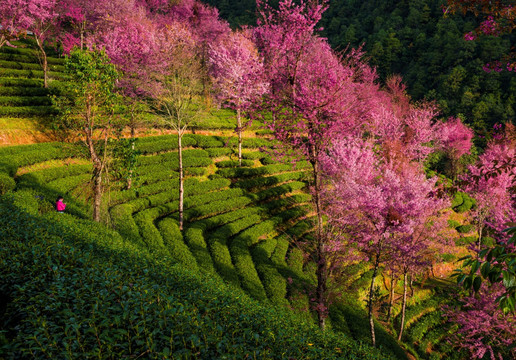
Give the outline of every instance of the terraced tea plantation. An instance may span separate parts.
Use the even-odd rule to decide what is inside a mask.
[[[113,182],[104,196],[104,216],[112,230],[95,230],[92,234],[76,228],[77,224],[85,228],[101,226],[89,221],[91,211],[88,201],[92,167],[76,145],[61,143],[46,143],[0,148],[0,189],[16,208],[15,212],[27,212],[38,219],[58,224],[94,243],[96,236],[118,238],[115,242],[144,253],[152,261],[164,261],[167,269],[173,264],[186,272],[207,276],[218,284],[229,284],[228,293],[251,298],[272,311],[293,311],[298,322],[314,326],[315,322],[310,312],[309,295],[315,283],[315,264],[305,259],[299,245],[311,237],[313,222],[310,206],[311,197],[307,189],[310,165],[306,163],[288,164],[275,162],[267,153],[258,149],[271,145],[268,139],[254,137],[244,139],[243,167],[239,167],[234,153],[236,138],[187,134],[183,139],[185,175],[185,229],[181,232],[178,226],[178,177],[177,138],[173,135],[139,138],[136,147],[141,153],[134,173],[132,189],[125,191],[121,183]],[[442,345],[449,329],[442,325],[441,312],[435,310],[434,291],[424,290],[409,303],[405,341],[418,347],[405,350],[420,358],[455,358],[452,349]],[[330,308],[330,326],[347,339],[355,339],[367,344],[369,337],[367,320],[360,294],[365,294],[371,276],[368,267],[356,265],[348,269],[350,273],[344,290],[347,294]],[[385,356],[407,358],[406,353],[379,323],[377,340]],[[57,195],[63,195],[67,204],[66,214],[56,214],[52,207]]]
[[[64,58],[58,58],[51,53],[48,59],[49,70],[48,74],[49,88],[44,88],[44,75],[37,51],[30,47],[30,39],[14,42],[16,48],[4,46],[0,50],[0,144],[32,142],[47,139],[41,130],[41,121],[54,113],[50,97],[52,86],[65,78],[64,71]]]

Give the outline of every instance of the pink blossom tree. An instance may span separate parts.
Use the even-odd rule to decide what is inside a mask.
[[[363,103],[359,103],[359,90],[365,84],[372,85],[375,78],[374,71],[361,61],[361,51],[350,52],[346,57],[339,57],[330,47],[326,40],[315,35],[315,27],[327,5],[326,0],[320,4],[301,2],[297,6],[292,0],[282,0],[279,5],[279,9],[275,10],[268,6],[267,2],[257,1],[259,16],[258,26],[255,30],[256,43],[264,59],[264,64],[270,87],[265,102],[265,109],[272,114],[272,120],[264,120],[281,144],[312,164],[314,208],[317,220],[315,252],[311,255],[317,264],[317,285],[315,298],[317,305],[318,324],[323,330],[325,326],[325,297],[328,268],[325,256],[322,211],[320,195],[321,191],[321,181],[320,158],[327,148],[331,139],[339,132],[349,132],[347,125],[357,122]]]
[[[179,229],[183,231],[184,176],[183,171],[182,138],[194,121],[200,120],[205,113],[205,107],[199,100],[202,90],[202,78],[201,63],[196,55],[195,42],[186,24],[176,22],[166,27],[166,31],[161,32],[159,38],[160,47],[163,51],[162,58],[167,66],[159,73],[155,74],[157,80],[161,86],[156,88],[156,92],[152,96],[154,100],[154,106],[156,113],[160,115],[164,124],[176,131],[178,144],[179,175],[179,203],[178,207],[179,219]]]
[[[512,359],[516,357],[516,318],[514,313],[504,314],[497,304],[496,298],[503,294],[504,290],[501,284],[496,284],[489,287],[484,283],[479,290],[478,294],[464,297],[461,299],[462,305],[460,309],[454,308],[447,308],[445,313],[448,319],[459,326],[458,331],[453,335],[454,339],[453,343],[458,347],[467,350],[472,359],[483,359],[488,358],[492,360]]]
[[[478,239],[477,249],[480,249],[485,228],[488,227],[500,235],[502,230],[507,227],[506,224],[516,221],[516,202],[514,197],[513,188],[516,177],[516,167],[510,166],[501,168],[501,164],[514,162],[516,155],[516,151],[515,147],[511,145],[507,138],[490,142],[485,152],[479,158],[477,164],[468,167],[469,173],[462,178],[464,185],[464,190],[470,194],[476,201],[476,206],[473,213],[477,229]]]
[[[13,40],[17,39],[20,35],[25,34],[27,30],[33,21],[33,19],[28,12],[28,8],[31,1],[27,0],[7,0],[0,2],[0,48]]]
[[[365,140],[355,137],[334,141],[332,147],[322,159],[322,165],[329,183],[323,197],[325,211],[330,223],[348,232],[356,240],[356,245],[371,261],[373,270],[368,299],[368,310],[373,347],[376,343],[373,314],[373,299],[375,282],[379,267],[389,261],[401,261],[402,273],[407,274],[410,268],[422,260],[418,257],[428,246],[428,239],[423,228],[427,225],[431,215],[444,206],[444,202],[434,196],[435,179],[427,179],[420,164],[399,156],[394,160],[384,157],[382,153],[374,150],[375,146],[371,140]]]
[[[450,159],[451,173],[455,180],[459,170],[459,161],[462,156],[471,152],[470,151],[472,146],[472,141],[474,134],[473,130],[464,125],[459,118],[450,118],[447,122],[440,124],[439,129],[441,146]]]
[[[265,78],[263,65],[256,48],[253,43],[245,33],[241,32],[234,32],[225,41],[210,47],[208,55],[216,96],[222,101],[227,103],[230,107],[236,111],[237,126],[236,131],[238,135],[238,154],[239,166],[241,166],[242,158],[242,135],[243,129],[242,118],[242,114],[247,108],[267,91],[267,84]]]
[[[57,0],[36,0],[36,1],[28,1],[27,14],[31,20],[27,30],[32,32],[36,41],[41,58],[41,62],[44,74],[44,88],[48,87],[48,63],[46,50],[45,48],[52,39],[53,32],[58,24]]]
[[[446,244],[445,238],[439,233],[447,227],[446,220],[441,212],[445,207],[449,206],[449,202],[434,195],[435,192],[430,191],[425,194],[418,193],[423,196],[418,204],[421,206],[420,211],[415,218],[411,233],[400,234],[399,241],[393,249],[390,260],[389,266],[403,275],[403,290],[400,329],[398,333],[398,339],[400,342],[403,335],[405,324],[405,316],[407,300],[407,293],[408,277],[420,273],[431,266],[435,252]],[[418,181],[425,182],[421,177]],[[422,175],[421,170],[418,175]]]

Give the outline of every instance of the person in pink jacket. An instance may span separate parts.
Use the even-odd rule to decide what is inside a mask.
[[[59,196],[56,201],[55,205],[57,213],[58,212],[63,213],[66,207],[66,205],[63,201],[63,197],[61,196]]]

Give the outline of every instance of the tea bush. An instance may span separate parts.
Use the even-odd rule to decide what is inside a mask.
[[[49,97],[43,96],[0,96],[0,107],[11,106],[19,107],[24,106],[30,107],[35,106],[47,106],[51,105],[51,101]]]
[[[0,195],[3,195],[9,191],[14,190],[16,186],[16,183],[13,178],[8,175],[4,173],[0,173]]]
[[[243,358],[284,359],[294,357],[300,359],[333,358],[337,351],[345,358],[377,359],[387,358],[378,351],[331,333],[322,333],[313,326],[299,322],[296,317],[286,311],[264,306],[251,300],[238,289],[228,288],[215,278],[196,274],[185,269],[183,265],[174,266],[167,257],[155,258],[144,250],[127,243],[115,233],[97,224],[79,221],[65,214],[56,214],[43,218],[27,214],[3,202],[0,208],[0,236],[3,240],[0,259],[0,290],[11,298],[4,316],[4,328],[8,342],[1,347],[1,352],[6,359],[29,358],[91,358],[110,359],[139,356],[144,353],[146,358]]]

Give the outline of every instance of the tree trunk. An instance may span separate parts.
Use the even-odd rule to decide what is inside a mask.
[[[314,195],[314,199],[316,208],[317,220],[317,255],[316,253],[317,261],[317,286],[316,293],[317,305],[318,324],[321,330],[325,330],[326,303],[325,299],[327,284],[327,267],[323,243],[323,228],[322,209],[320,199],[320,182],[319,165],[316,156],[316,150],[314,145],[312,145],[311,150],[314,181],[314,186],[315,190]]]
[[[93,217],[93,221],[100,222],[101,203],[102,191],[102,168],[100,164],[94,164],[94,194]]]
[[[183,212],[184,192],[183,168],[182,147],[182,136],[183,134],[178,132],[178,147],[179,169],[179,229],[183,231]]]
[[[238,143],[238,155],[239,167],[243,166],[242,165],[242,130],[241,115],[241,111],[239,106],[237,109],[237,123]]]
[[[480,251],[481,249],[481,244],[483,232],[483,226],[481,226],[483,225],[479,226],[478,231],[478,235],[477,250]]]
[[[390,274],[392,275],[391,280],[390,293],[388,311],[387,318],[387,322],[390,322],[392,314],[392,310],[394,301],[394,295],[395,281],[394,274]]]
[[[44,74],[44,88],[48,88],[48,64],[47,55],[43,47],[43,44],[38,37],[35,37],[36,41],[37,44],[42,56],[42,66]]]
[[[380,253],[381,252],[378,252],[374,266],[371,282],[369,294],[368,305],[368,315],[369,319],[371,336],[372,344],[373,347],[376,347],[375,330],[374,326],[373,309],[373,305],[374,287],[375,281],[377,274],[379,265]]]
[[[131,134],[130,134],[132,142],[131,145],[132,154],[130,155],[134,155],[135,145],[134,139],[135,139],[134,117],[132,114],[131,116],[133,119],[131,123],[130,128]],[[128,174],[127,185],[127,190],[131,189],[132,185],[133,171],[134,171],[132,167],[129,170]]]
[[[404,325],[405,319],[406,304],[407,292],[407,281],[408,283],[407,275],[408,277],[406,270],[404,273],[404,287],[402,305],[402,309],[401,320],[400,331],[398,337],[398,341],[402,341],[401,340],[403,334],[405,323]]]

